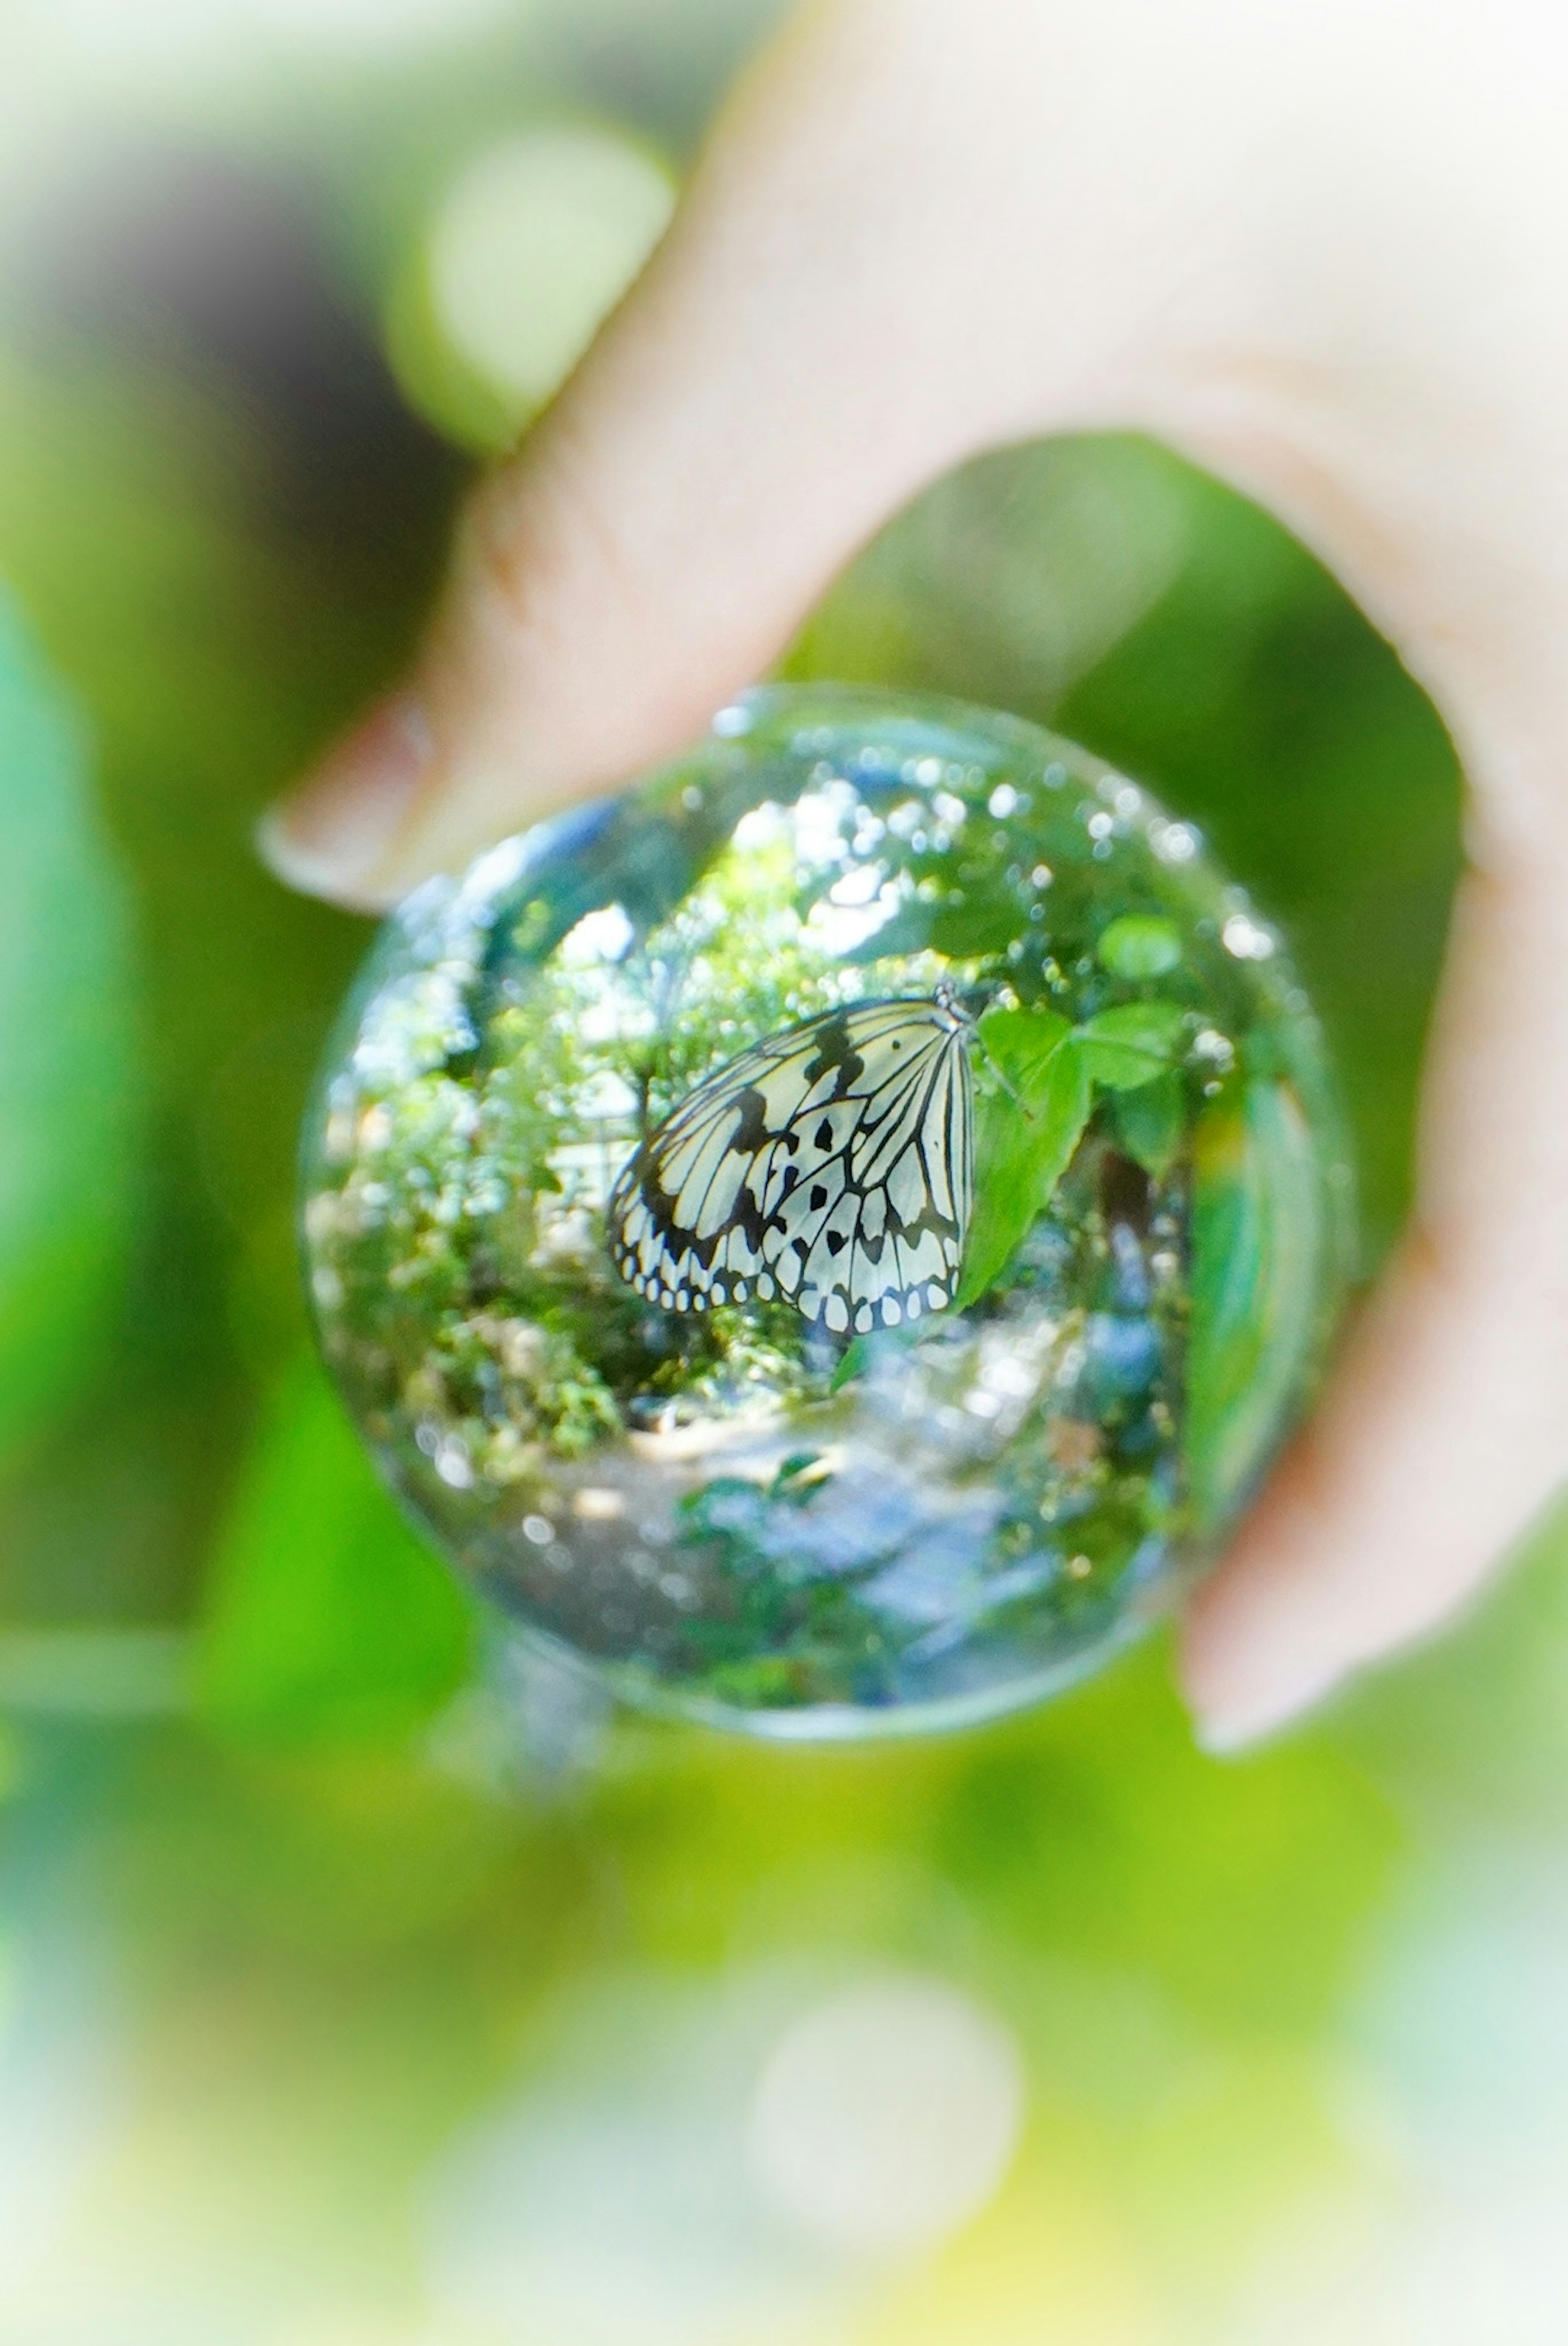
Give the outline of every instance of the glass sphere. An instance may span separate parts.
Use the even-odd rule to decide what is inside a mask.
[[[504,1614],[644,1702],[777,1735],[841,1735],[952,1724],[1037,1698],[1103,1659],[1167,1604],[1245,1503],[1301,1403],[1333,1314],[1350,1244],[1350,1178],[1318,1029],[1272,930],[1212,866],[1195,831],[1085,752],[1026,723],[960,705],[820,687],[764,689],[720,713],[707,741],[628,793],[544,824],[414,893],[383,928],[331,1052],[307,1134],[303,1219],[308,1271],[324,1356],[391,1485],[423,1532]]]

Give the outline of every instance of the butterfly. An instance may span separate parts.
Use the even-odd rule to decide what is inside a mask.
[[[966,1046],[972,1024],[946,996],[861,1003],[808,1019],[746,1050],[708,1076],[637,1148],[613,1190],[606,1213],[610,1249],[617,1269],[638,1294],[673,1312],[700,1312],[717,1305],[781,1300],[835,1335],[899,1325],[952,1303],[966,1239],[972,1191],[972,1084]]]

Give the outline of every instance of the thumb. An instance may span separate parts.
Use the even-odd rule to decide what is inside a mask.
[[[942,405],[955,370],[929,365],[907,212],[901,238],[843,237],[846,215],[861,220],[864,115],[823,52],[830,36],[819,22],[795,36],[733,103],[663,246],[526,445],[481,485],[463,516],[443,604],[410,683],[375,710],[262,825],[261,849],[282,877],[307,890],[369,909],[385,903],[435,869],[460,866],[482,845],[679,747],[773,660],[837,568],[889,513],[965,448],[967,423]]]
[[[374,907],[497,837],[677,748],[773,659],[847,556],[919,487],[978,448],[1032,433],[1126,420],[1126,347],[1195,241],[1174,168],[1147,200],[1131,201],[1102,132],[1131,107],[1124,46],[1095,19],[993,0],[956,22],[948,0],[837,0],[793,20],[732,98],[661,248],[526,445],[480,488],[461,526],[451,584],[415,674],[263,827],[262,848],[285,879],[338,900]],[[1169,76],[1145,71],[1148,135],[1169,137]]]

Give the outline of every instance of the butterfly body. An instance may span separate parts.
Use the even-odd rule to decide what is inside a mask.
[[[945,998],[927,998],[854,1005],[821,1015],[758,1044],[710,1074],[636,1150],[608,1202],[608,1239],[618,1270],[641,1296],[674,1312],[701,1311],[726,1303],[782,1300],[834,1334],[864,1333],[942,1310],[953,1298],[968,1226],[972,1184],[972,1088],[967,1050],[970,1022]]]

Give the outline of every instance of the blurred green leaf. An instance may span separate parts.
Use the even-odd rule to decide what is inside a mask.
[[[1313,1329],[1326,1233],[1319,1174],[1311,1134],[1293,1091],[1284,1083],[1258,1080],[1247,1084],[1240,1098],[1217,1101],[1200,1117],[1196,1131],[1186,1439],[1192,1494],[1202,1524],[1217,1525],[1245,1500],[1278,1440],[1302,1383],[1304,1348]]]
[[[1167,1068],[1146,1083],[1114,1093],[1111,1107],[1111,1121],[1119,1147],[1158,1180],[1168,1172],[1179,1148],[1185,1127],[1185,1103],[1181,1080],[1176,1070]]]
[[[941,1862],[996,1930],[1010,1929],[1033,1949],[1069,1952],[1097,1978],[1146,1982],[1227,2039],[1257,2049],[1288,2032],[1316,2025],[1333,2006],[1400,1846],[1399,1826],[1374,1786],[1318,1735],[1298,1735],[1249,1754],[1245,1764],[1218,1764],[1199,1752],[1157,1647],[1151,1647],[1038,1712],[968,1745],[946,1784],[921,1788]]]
[[[1061,437],[987,454],[932,485],[887,525],[839,578],[790,650],[789,675],[880,682],[948,693],[1041,717],[1167,591],[1183,560],[1191,518],[1206,484],[1162,449],[1135,438]]]
[[[1012,893],[975,887],[958,903],[939,906],[931,920],[929,933],[931,948],[950,958],[979,957],[1002,952],[1019,935],[1026,919],[1023,908]]]
[[[283,1743],[372,1740],[404,1734],[427,1716],[461,1683],[469,1664],[473,1635],[473,1610],[457,1584],[400,1518],[320,1371],[302,1364],[284,1379],[245,1469],[216,1560],[196,1672],[198,1704],[212,1724],[242,1738]]]
[[[1163,976],[1179,964],[1182,955],[1181,939],[1174,922],[1153,915],[1125,914],[1112,921],[1099,937],[1095,950],[1102,966],[1114,975],[1133,982]]]
[[[1091,1093],[1084,1055],[1072,1046],[1066,1022],[1048,1010],[991,1011],[978,1026],[983,1046],[1013,1088],[983,1095],[976,1114],[976,1189],[963,1267],[954,1302],[962,1309],[973,1302],[992,1285],[1047,1203],[1080,1138],[1089,1114]]]
[[[1115,1005],[1097,1013],[1076,1030],[1076,1042],[1092,1078],[1113,1091],[1131,1090],[1155,1080],[1180,1054],[1183,1037],[1184,1011],[1175,1004],[1157,1000]]]
[[[128,1219],[135,1070],[127,923],[120,883],[90,798],[85,734],[73,709],[37,656],[13,607],[0,597],[0,1457],[10,1452],[46,1418],[89,1363],[121,1270]]]

